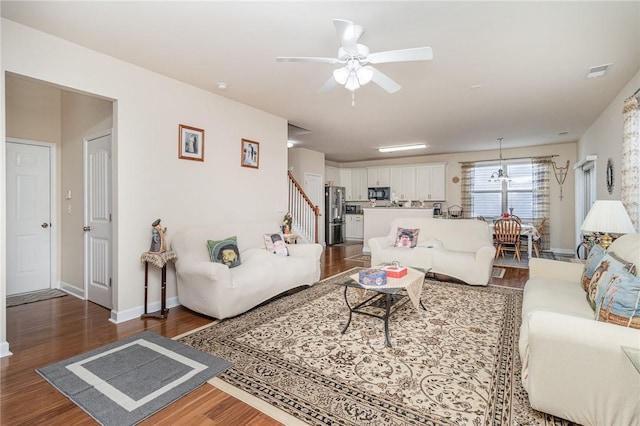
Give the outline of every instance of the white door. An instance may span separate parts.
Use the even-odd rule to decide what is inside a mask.
[[[52,148],[48,146],[9,142],[7,140],[6,145],[6,222],[7,232],[6,263],[7,267],[6,284],[7,295],[15,294],[51,288],[52,284],[51,236],[52,222],[51,187],[51,168]]]
[[[112,250],[111,238],[112,234],[111,217],[111,132],[85,139],[84,146],[84,209],[85,225],[84,229],[85,237],[84,251],[85,255],[85,289],[88,300],[110,309],[112,308],[112,289],[111,285],[112,271],[112,264],[111,260]]]

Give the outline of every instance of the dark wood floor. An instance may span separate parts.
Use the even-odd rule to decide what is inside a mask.
[[[60,298],[7,308],[7,339],[14,355],[0,359],[0,425],[50,425],[54,424],[81,425],[95,423],[88,415],[51,386],[35,372],[36,368],[51,364],[146,330],[168,337],[173,337],[209,323],[211,319],[180,307],[171,309],[169,316],[166,320],[134,320],[116,325],[109,322],[109,311],[92,303],[69,296]],[[168,424],[175,425],[280,425],[265,414],[206,384],[143,422],[144,425]],[[362,243],[347,243],[326,248],[322,261],[322,279],[357,266],[370,266],[366,263],[345,259],[362,252]],[[507,268],[503,279],[491,279],[491,284],[522,288],[528,276],[528,270]]]

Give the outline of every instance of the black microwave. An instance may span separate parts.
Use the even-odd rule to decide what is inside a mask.
[[[378,200],[390,200],[390,198],[391,192],[390,187],[369,187],[368,190],[368,198],[369,200],[373,199]]]

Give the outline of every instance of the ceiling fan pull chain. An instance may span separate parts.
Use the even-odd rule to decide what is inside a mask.
[[[355,105],[355,91],[350,92],[352,93],[352,107],[356,106]]]

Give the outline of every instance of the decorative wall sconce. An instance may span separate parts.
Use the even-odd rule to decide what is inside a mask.
[[[570,162],[568,159],[565,167],[558,167],[554,161],[551,162],[553,167],[554,175],[560,187],[560,192],[559,199],[562,200],[563,198],[563,194],[562,190],[568,171]]]

